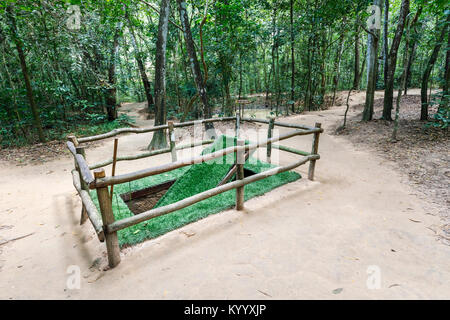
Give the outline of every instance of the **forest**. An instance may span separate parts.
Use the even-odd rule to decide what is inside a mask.
[[[361,121],[372,121],[374,112],[374,91],[384,90],[382,119],[395,122],[400,111],[393,91],[406,95],[409,88],[421,88],[421,120],[427,125],[447,129],[449,120],[450,44],[449,20],[450,12],[447,1],[407,0],[341,0],[200,0],[196,1],[154,0],[91,1],[5,0],[0,5],[0,145],[5,148],[63,139],[69,134],[93,134],[128,125],[133,121],[117,111],[123,102],[146,102],[148,118],[154,118],[155,125],[166,123],[167,119],[182,121],[234,114],[237,102],[243,99],[254,99],[275,116],[324,109],[335,104],[336,92],[343,90],[366,90],[365,105]],[[168,144],[162,132],[154,136],[149,148],[160,148]]]

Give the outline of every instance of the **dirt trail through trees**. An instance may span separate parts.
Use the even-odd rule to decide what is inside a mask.
[[[325,130],[319,145],[321,157],[316,166],[316,182],[307,181],[307,167],[298,168],[304,178],[247,202],[245,213],[231,210],[217,214],[169,233],[161,237],[124,250],[121,264],[113,270],[102,271],[106,265],[105,246],[98,242],[90,225],[78,225],[81,205],[72,185],[70,172],[74,161],[67,157],[40,165],[20,167],[0,161],[0,242],[33,233],[29,236],[0,246],[0,299],[37,298],[77,299],[82,298],[150,298],[167,299],[192,298],[196,299],[209,298],[241,299],[320,298],[332,299],[367,298],[449,298],[450,270],[450,247],[438,242],[431,227],[440,223],[440,219],[425,207],[426,203],[417,194],[386,161],[373,152],[357,150],[346,138],[328,134],[337,121],[343,121],[344,106],[290,117],[282,121],[310,124],[321,122]],[[147,146],[152,133],[122,137],[119,144],[119,154],[135,153]],[[170,161],[170,154],[128,163],[118,163],[116,174]],[[112,156],[112,140],[87,151],[87,160],[94,162]],[[297,137],[286,141],[285,145],[307,150],[311,146],[310,137]],[[77,266],[80,271],[80,289],[68,289],[67,285],[77,273]],[[296,156],[282,153],[281,164],[292,162]],[[353,97],[352,105],[358,104],[365,95],[362,91]],[[375,99],[383,96],[377,92]]]

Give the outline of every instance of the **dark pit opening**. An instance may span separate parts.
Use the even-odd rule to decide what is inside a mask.
[[[256,174],[257,173],[253,171],[248,169],[244,168],[244,178],[251,176]]]
[[[177,180],[171,180],[154,186],[139,190],[130,193],[121,194],[121,197],[127,205],[132,213],[136,215],[152,209],[160,199],[175,182]]]
[[[120,195],[122,199],[127,205],[132,213],[136,215],[152,209],[168,190],[177,180],[171,180],[166,182],[150,187],[132,192],[125,193]],[[248,177],[256,174],[254,171],[244,168],[244,177]],[[236,174],[234,179],[236,179]]]

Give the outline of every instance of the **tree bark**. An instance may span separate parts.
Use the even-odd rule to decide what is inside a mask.
[[[356,24],[355,37],[355,42],[354,63],[354,74],[353,87],[355,90],[359,90],[360,84],[360,56],[360,51],[359,47],[360,37],[359,32],[360,34],[360,27],[358,23]]]
[[[389,0],[385,0],[384,9],[385,9],[384,13],[383,38],[383,56],[384,76],[384,82],[385,86],[386,86],[388,75],[388,68],[389,70],[388,61],[388,57],[389,47],[388,40],[389,10]]]
[[[293,8],[294,4],[294,0],[290,0],[290,25],[291,47],[291,91],[292,111],[294,114],[295,110],[295,60],[295,39],[293,23],[293,16],[294,10]]]
[[[144,88],[144,92],[146,97],[148,106],[148,109],[150,112],[154,104],[154,100],[151,92],[150,83],[147,76],[144,65],[137,43],[136,38],[131,20],[130,20],[126,6],[124,4],[125,17],[127,20],[130,33],[131,36],[131,40],[134,51],[135,58],[137,63],[142,82]]]
[[[378,61],[377,56],[380,34],[380,30],[372,29],[368,34],[367,57],[367,84],[365,105],[363,113],[362,121],[371,121],[373,117],[374,103],[374,95],[376,87],[376,79],[378,67]],[[374,0],[373,5],[379,6],[381,0]]]
[[[107,89],[106,104],[108,119],[110,121],[117,119],[117,105],[116,90],[117,92],[116,85],[116,61],[119,45],[119,39],[121,28],[121,24],[122,23],[118,22],[116,28],[113,40],[113,43],[110,52],[110,59],[108,71],[108,76],[109,88]]]
[[[190,64],[196,85],[197,90],[203,106],[203,113],[205,118],[211,118],[212,114],[210,106],[208,100],[206,89],[195,49],[194,42],[192,36],[189,19],[187,13],[187,3],[183,0],[177,0],[181,23],[185,40],[186,46],[187,51],[189,56]],[[209,138],[215,138],[216,134],[212,123],[205,123],[205,129]]]
[[[384,102],[382,119],[387,120],[393,120],[391,115],[393,106],[394,78],[396,66],[398,49],[401,41],[405,23],[406,18],[409,12],[410,0],[402,0],[396,32],[391,46],[388,58],[388,64],[387,62],[388,69],[386,81],[385,85]]]
[[[166,104],[166,54],[169,18],[170,12],[170,0],[161,0],[158,31],[158,35],[156,45],[155,77],[154,87],[155,101],[155,126],[161,125],[165,124],[167,119]],[[161,149],[167,147],[167,143],[165,130],[159,130],[154,133],[151,141],[148,147],[149,150]]]
[[[410,25],[410,31],[413,27],[414,29],[414,33],[415,39],[416,40],[411,42],[407,49],[408,51],[410,46],[411,47],[410,52],[408,56],[408,59],[406,69],[404,87],[404,95],[407,95],[407,90],[409,85],[411,74],[411,69],[417,47],[418,39],[417,40],[418,34],[416,30],[416,24],[420,15],[422,12],[422,7],[421,5],[416,13]]]
[[[336,92],[338,87],[340,76],[340,69],[341,59],[343,52],[344,45],[345,33],[342,33],[336,54],[334,70],[333,83],[333,93],[332,104],[330,105],[334,106],[336,97]]]
[[[441,108],[446,106],[447,107],[449,106],[450,94],[450,42],[450,33],[448,33],[447,38],[447,48],[446,55],[445,70],[444,75],[443,94],[444,96],[441,104],[440,107]]]

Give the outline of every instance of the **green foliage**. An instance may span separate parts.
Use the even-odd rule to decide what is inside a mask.
[[[33,95],[46,137],[51,139],[80,125],[105,123],[112,119],[110,96],[116,97],[115,103],[146,101],[143,84],[135,56],[141,58],[153,92],[155,53],[159,14],[145,3],[158,9],[158,1],[122,0],[53,1],[9,0],[0,3],[0,124],[3,141],[7,145],[36,143],[35,116],[31,109],[15,42],[16,37],[22,42]],[[200,25],[204,18],[206,22],[203,26],[203,55],[208,78],[206,84],[209,102],[217,115],[229,115],[234,113],[235,99],[257,93],[267,93],[268,100],[261,102],[277,115],[294,101],[305,110],[316,110],[324,108],[325,96],[334,90],[334,78],[339,75],[336,90],[347,90],[353,85],[355,54],[355,35],[359,34],[360,67],[365,59],[367,47],[367,32],[356,25],[365,23],[370,14],[366,10],[373,1],[359,0],[327,1],[293,0],[293,22],[290,18],[291,1],[269,0],[229,0],[225,1],[189,0],[187,3],[193,38],[201,61]],[[196,91],[182,33],[175,25],[179,25],[179,16],[174,2],[171,9],[167,47],[166,104],[167,118],[189,120],[203,117],[202,105],[199,98],[188,111],[186,107]],[[410,53],[412,44],[416,44],[409,80],[409,87],[418,87],[439,29],[449,13],[447,1],[413,0],[411,4],[411,19],[420,7],[424,9],[410,36]],[[441,52],[431,76],[431,87],[442,86],[443,71],[445,63],[445,49]],[[389,41],[393,38],[396,29],[401,0],[391,0],[390,5]],[[80,29],[72,30],[67,27],[68,14],[67,9],[70,4],[80,6]],[[381,41],[377,88],[384,89]],[[6,6],[11,6],[17,29],[17,36],[6,14]],[[294,83],[291,82],[292,46],[294,50]],[[398,56],[405,54],[405,41],[401,41]],[[136,35],[137,53],[132,44],[131,31]],[[367,75],[363,70],[361,88],[365,88]],[[340,56],[340,39],[344,39],[339,67],[336,62]],[[115,38],[118,42],[117,53],[112,50]],[[402,68],[396,68],[395,80],[399,78]],[[125,18],[125,4],[131,23]],[[112,64],[115,77],[109,79]],[[291,98],[291,86],[295,92]]]

